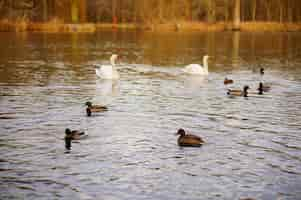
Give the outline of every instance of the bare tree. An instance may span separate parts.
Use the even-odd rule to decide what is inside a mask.
[[[78,2],[79,4],[78,0],[71,0],[71,19],[72,23],[78,23],[79,19],[79,7]]]
[[[240,28],[240,0],[235,0],[234,3],[233,21],[233,30],[239,30]]]
[[[287,0],[288,2],[287,8],[288,22],[292,23],[293,21],[293,0]]]
[[[211,23],[215,23],[216,19],[216,7],[215,0],[207,0],[207,22]]]
[[[257,0],[252,0],[252,21],[255,21],[256,20],[256,16],[257,4]]]
[[[282,23],[283,23],[283,9],[282,0],[278,0],[279,12],[279,22]]]
[[[117,14],[117,0],[112,0],[112,21],[115,25],[118,21]]]
[[[43,14],[42,12],[43,16],[43,20],[44,22],[48,20],[48,11],[47,0],[42,0],[42,8],[43,12],[42,10]]]
[[[86,21],[87,14],[86,10],[87,8],[87,4],[86,0],[78,0],[80,1],[79,4],[79,18],[81,23],[87,22]]]

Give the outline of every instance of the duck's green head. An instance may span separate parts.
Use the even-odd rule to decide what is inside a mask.
[[[184,136],[185,134],[185,133],[184,129],[180,128],[180,130],[179,128],[176,134],[177,135],[179,135]]]
[[[258,87],[259,94],[263,94],[263,83],[261,81],[259,84],[259,89]]]
[[[264,73],[264,68],[262,66],[260,69],[260,74],[263,75]]]
[[[91,107],[92,106],[92,102],[88,101],[85,103],[86,106]]]
[[[259,88],[263,89],[261,88],[263,88],[263,83],[261,81],[259,84]]]
[[[246,85],[245,87],[244,85],[243,91],[246,92],[247,92],[248,89],[250,89],[248,85]]]
[[[245,87],[244,85],[243,91],[243,95],[244,97],[248,97],[248,92],[247,92],[249,88],[250,90],[250,87],[246,85]]]
[[[71,131],[68,127],[66,130],[65,128],[65,133],[66,135],[70,135],[71,133]]]

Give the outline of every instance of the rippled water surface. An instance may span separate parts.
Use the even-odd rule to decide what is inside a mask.
[[[174,33],[162,34],[131,32],[104,32],[94,34],[80,34],[0,33],[0,199],[237,199],[249,197],[256,199],[301,199],[301,33]],[[227,96],[223,81],[226,76],[234,80],[233,88],[242,88],[245,84],[251,87],[251,92],[255,92],[260,80],[272,85],[271,91],[261,96],[252,94],[247,98]],[[121,76],[120,81],[102,81],[96,77],[93,64],[107,64],[111,53],[119,53],[120,59],[117,68]],[[200,148],[181,148],[177,146],[177,138],[174,134],[179,127],[203,137],[207,143]],[[189,76],[182,73],[183,66],[192,63],[200,63],[204,54],[212,56],[209,65],[210,75],[206,77]],[[63,139],[65,128],[86,130],[89,136],[85,139],[73,144],[70,153],[66,152]],[[84,102],[88,101],[109,106],[109,111],[86,118]],[[264,77],[259,75],[259,67],[265,67]]]

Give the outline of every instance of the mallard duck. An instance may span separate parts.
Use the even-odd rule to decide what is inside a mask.
[[[231,84],[233,84],[233,80],[232,79],[228,79],[227,76],[224,80],[224,85]]]
[[[71,146],[71,141],[74,140],[78,140],[83,138],[87,136],[88,135],[83,132],[81,132],[77,130],[72,130],[72,131],[68,128],[66,129],[65,130],[65,145],[66,149],[70,150]]]
[[[263,83],[261,82],[260,81],[258,89],[256,90],[258,90],[258,94],[261,95],[263,94]]]
[[[237,96],[241,96],[248,97],[248,89],[250,89],[249,86],[244,86],[243,90],[238,90],[228,89],[227,95],[228,93],[228,95]]]
[[[263,92],[267,92],[270,91],[271,87],[267,85],[263,85],[263,83],[261,82],[259,83],[258,92],[259,90],[258,94],[263,94]]]
[[[105,106],[97,105],[92,105],[92,102],[89,102],[89,101],[84,104],[88,107],[86,108],[87,116],[92,116],[90,115],[94,112],[101,112],[106,111],[109,109]]]
[[[262,66],[260,69],[260,74],[263,75],[264,75],[264,68]]]
[[[176,135],[180,135],[177,141],[179,146],[195,147],[199,147],[203,144],[205,143],[203,139],[201,137],[194,135],[190,134],[186,134],[184,130],[184,128],[183,130],[182,128],[177,131]]]

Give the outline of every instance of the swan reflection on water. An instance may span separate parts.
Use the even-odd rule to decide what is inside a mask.
[[[200,87],[204,87],[208,82],[208,78],[204,76],[185,76],[183,79],[184,83],[184,87],[187,88],[194,89],[198,89],[199,91]]]
[[[100,102],[98,103],[106,104],[110,102],[113,97],[118,95],[119,93],[119,82],[118,80],[104,79],[103,80],[97,79],[95,82],[95,96],[93,101],[96,102]]]

